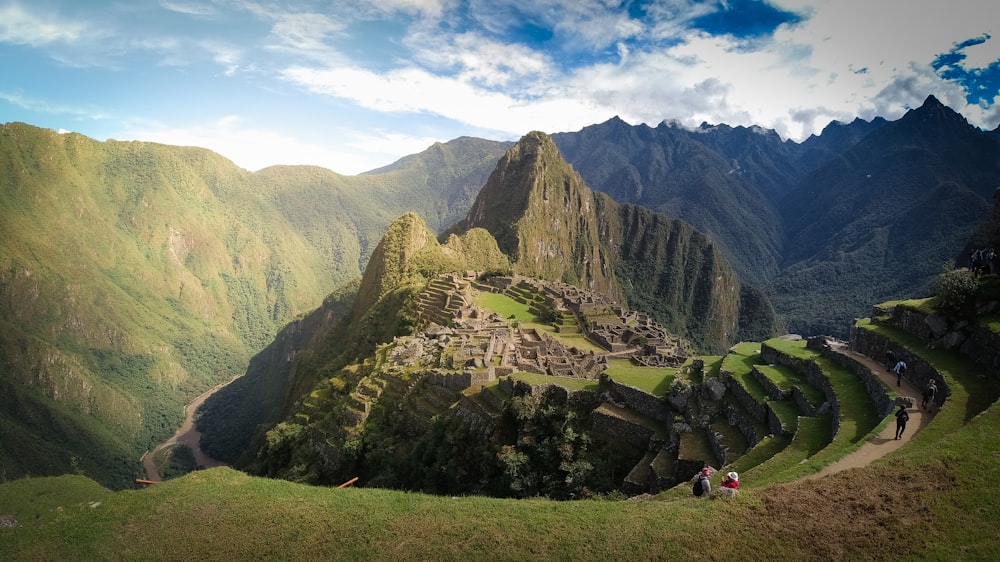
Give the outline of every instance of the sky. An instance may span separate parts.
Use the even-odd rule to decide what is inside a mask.
[[[514,141],[530,131],[572,132],[617,116],[631,124],[655,126],[664,121],[692,128],[704,123],[765,127],[797,143],[834,121],[900,117],[931,94],[984,130],[1000,125],[1000,11],[995,0],[355,0],[0,0],[0,122],[18,121],[55,130],[77,132],[98,140],[136,140],[210,148],[251,172],[276,164],[312,164],[351,176],[461,136]]]

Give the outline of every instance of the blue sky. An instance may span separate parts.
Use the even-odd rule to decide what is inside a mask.
[[[897,118],[931,93],[981,128],[994,129],[1000,122],[1000,44],[996,0],[635,0],[379,0],[375,1],[303,0],[0,0],[0,122],[18,121],[62,131],[75,131],[97,139],[140,140],[210,148],[251,171],[275,164],[316,164],[343,174],[357,174],[462,135],[512,141],[532,130],[569,132],[617,116],[632,124],[671,121],[694,127],[701,123],[764,126],[798,142],[834,120]]]

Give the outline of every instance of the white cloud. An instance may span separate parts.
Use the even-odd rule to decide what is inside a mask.
[[[444,14],[445,10],[444,2],[440,0],[371,0],[368,3],[371,8],[380,12],[390,14],[397,12],[422,15],[431,18],[439,18]]]
[[[423,150],[438,140],[426,137],[415,137],[394,133],[381,136],[349,130],[338,130],[331,133],[339,139],[338,146],[308,142],[281,132],[248,126],[240,116],[228,115],[211,122],[193,125],[185,128],[173,128],[155,124],[136,127],[113,134],[112,138],[144,141],[179,146],[191,146],[207,148],[231,160],[240,167],[252,171],[275,165],[313,165],[323,167],[344,175],[352,175],[383,166],[405,155]]]
[[[59,19],[55,17],[45,17],[25,11],[17,4],[0,5],[0,42],[6,42],[36,47],[58,42],[72,43],[86,37],[89,31],[88,26],[84,23]]]
[[[434,75],[421,69],[410,67],[379,74],[359,68],[340,68],[318,69],[303,67],[292,67],[283,72],[284,77],[314,92],[348,99],[365,108],[386,112],[430,113],[480,128],[520,135],[535,129],[551,132],[566,130],[609,117],[597,108],[573,96],[558,95],[548,92],[544,95],[529,99],[519,99],[506,94],[478,88],[459,78]]]
[[[159,4],[163,8],[167,10],[183,14],[202,17],[213,15],[217,12],[214,7],[203,2],[197,2],[174,0],[160,0]]]
[[[94,108],[53,102],[45,99],[29,97],[20,92],[0,91],[0,99],[27,111],[40,113],[45,115],[68,116],[74,119],[82,119],[90,121],[108,120],[111,116],[101,110]]]
[[[476,33],[465,33],[454,36],[444,36],[432,32],[410,34],[405,43],[413,49],[414,59],[440,72],[458,75],[462,79],[493,87],[502,86],[519,89],[527,78],[537,80],[547,78],[553,71],[553,64],[546,55],[520,45],[512,45],[493,40]]]
[[[985,124],[986,113],[966,105],[961,88],[940,78],[929,66],[936,56],[952,48],[958,37],[981,37],[985,24],[963,16],[961,25],[939,12],[940,8],[922,6],[919,13],[902,13],[904,7],[897,3],[840,0],[824,3],[781,2],[781,7],[812,16],[801,23],[781,26],[772,38],[756,41],[751,47],[727,38],[687,32],[680,43],[670,48],[634,47],[620,66],[601,65],[579,68],[572,79],[576,92],[589,92],[589,99],[631,122],[654,124],[663,119],[677,119],[691,127],[702,121],[748,125],[757,124],[772,128],[784,137],[800,140],[834,120],[852,120],[855,116],[897,118],[910,106],[918,105],[931,93],[977,122]],[[988,22],[986,2],[976,2],[983,22]],[[998,58],[993,55],[977,54],[980,62]]]
[[[314,13],[281,13],[276,15],[276,21],[273,26],[271,32],[276,41],[275,47],[308,53],[321,53],[328,50],[327,39],[344,31],[345,25],[324,14]]]

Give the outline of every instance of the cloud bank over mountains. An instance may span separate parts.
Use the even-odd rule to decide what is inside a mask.
[[[0,59],[10,71],[0,76],[0,121],[18,121],[105,138],[131,139],[208,147],[251,170],[274,164],[319,164],[341,173],[358,173],[461,135],[512,140],[530,130],[573,131],[616,115],[633,124],[672,120],[692,128],[702,122],[768,126],[788,139],[801,140],[835,120],[897,118],[931,93],[981,128],[992,129],[1000,123],[1000,48],[994,36],[996,8],[992,1],[821,0],[635,1],[385,0],[366,2],[215,0],[150,0],[134,2],[50,0],[43,5],[19,0],[0,1]]]

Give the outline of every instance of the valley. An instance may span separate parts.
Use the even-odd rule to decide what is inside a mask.
[[[173,436],[143,454],[141,460],[145,474],[143,479],[153,482],[158,482],[162,480],[160,471],[155,461],[158,454],[164,449],[172,446],[181,445],[189,449],[198,468],[202,469],[228,465],[222,462],[212,458],[202,450],[200,442],[201,435],[195,427],[195,418],[198,409],[206,399],[219,390],[233,381],[229,381],[218,385],[197,397],[184,408],[184,420]]]

